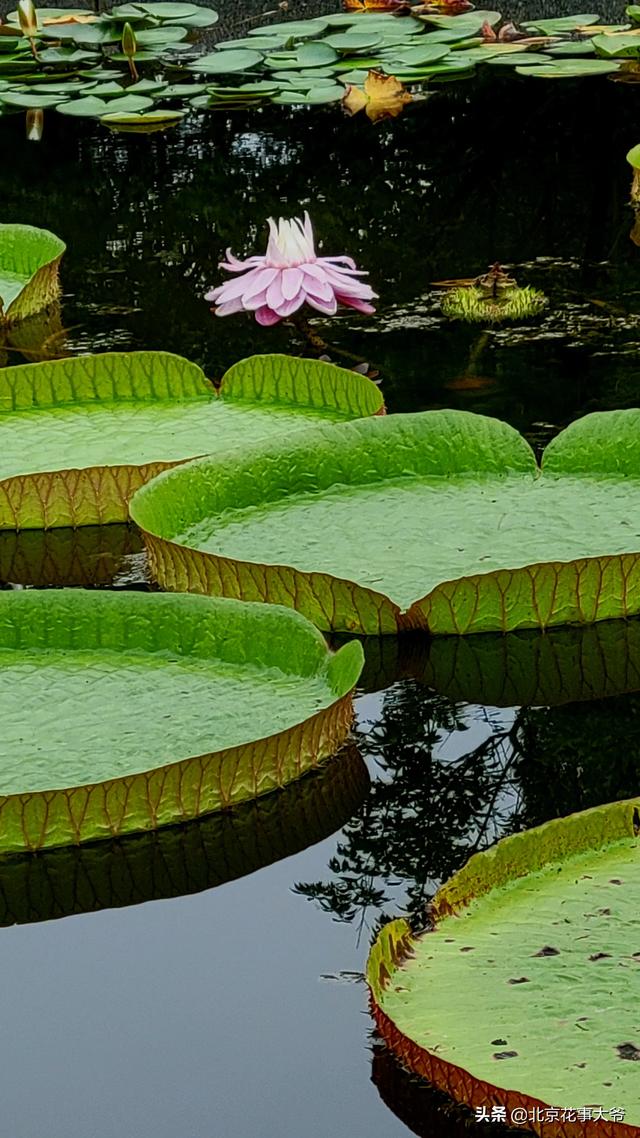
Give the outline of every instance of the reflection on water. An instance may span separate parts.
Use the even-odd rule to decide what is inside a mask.
[[[0,926],[41,921],[195,893],[224,884],[314,844],[337,830],[366,796],[369,785],[368,770],[354,747],[348,749],[317,772],[308,774],[282,791],[182,826],[170,827],[113,841],[47,851],[35,856],[0,857]]]
[[[2,1130],[13,1138],[120,1138],[229,1138],[402,1138],[410,1133],[462,1138],[476,1123],[410,1080],[376,1048],[370,1086],[370,1029],[362,986],[319,981],[320,976],[362,970],[370,936],[383,918],[404,910],[419,924],[432,890],[472,853],[513,830],[638,791],[640,752],[640,622],[469,640],[386,639],[368,644],[356,739],[371,774],[353,756],[271,798],[191,826],[94,848],[0,863],[0,922],[32,922],[74,913],[73,920],[7,926],[0,937],[0,967],[6,977],[0,1031]],[[22,115],[1,118],[0,202],[3,219],[47,226],[66,240],[63,310],[50,330],[24,328],[0,348],[0,364],[71,352],[140,347],[175,350],[219,378],[232,361],[257,351],[308,351],[294,327],[264,329],[245,316],[213,320],[202,293],[221,278],[217,264],[228,245],[239,254],[263,243],[263,217],[311,210],[324,251],[348,252],[367,270],[381,303],[374,318],[318,319],[314,326],[328,344],[373,363],[391,411],[452,405],[505,417],[541,446],[564,423],[589,410],[637,404],[640,336],[640,252],[628,237],[632,221],[626,153],[638,140],[633,86],[599,81],[554,84],[497,74],[443,88],[390,123],[370,127],[330,109],[267,109],[194,117],[165,136],[111,136],[95,125],[46,114],[42,142],[27,144]],[[139,537],[125,526],[0,536],[0,584],[11,586],[149,587]],[[476,276],[494,260],[550,298],[542,321],[487,332],[445,321],[433,280]],[[241,35],[267,10],[260,0],[223,7],[221,31]],[[519,0],[508,8],[515,18],[561,14],[555,0]],[[289,16],[310,16],[327,5],[289,0]],[[618,21],[622,5],[600,8],[603,20]],[[597,161],[584,140],[598,138]]]
[[[114,524],[107,526],[88,526],[75,529],[65,527],[51,530],[0,531],[0,587],[22,586],[39,588],[50,587],[71,587],[150,588],[142,538],[138,530],[131,526]]]
[[[385,1046],[376,1044],[373,1051],[371,1078],[382,1100],[397,1117],[402,1120],[411,1133],[421,1138],[432,1138],[436,1134],[446,1138],[477,1138],[478,1124],[472,1112],[454,1103],[445,1095],[429,1087],[426,1083],[402,1068]],[[481,1133],[489,1138],[505,1138],[523,1133],[522,1128],[517,1129],[490,1122],[483,1123]]]
[[[297,883],[296,890],[342,921],[373,930],[402,908],[419,924],[437,884],[451,875],[474,853],[509,833],[598,804],[633,796],[640,778],[640,621],[602,623],[588,628],[491,636],[365,642],[368,663],[363,677],[365,687],[380,694],[361,699],[357,739],[361,751],[372,762],[375,775],[368,797],[340,834],[328,878]]]
[[[0,121],[0,141],[13,160],[0,168],[2,217],[49,226],[68,242],[62,272],[69,351],[143,347],[174,350],[200,363],[216,378],[236,359],[256,351],[309,351],[294,327],[260,328],[250,316],[212,317],[202,294],[222,277],[217,265],[229,245],[239,254],[263,246],[265,217],[310,209],[324,251],[351,253],[381,297],[375,317],[318,318],[314,326],[327,343],[372,363],[380,373],[392,411],[453,405],[496,414],[535,434],[537,424],[548,424],[545,435],[589,409],[633,404],[638,400],[635,358],[639,344],[640,257],[627,236],[630,225],[628,149],[637,141],[631,108],[633,88],[603,80],[549,84],[494,73],[474,82],[441,86],[425,103],[410,107],[401,118],[375,127],[345,118],[334,108],[267,108],[192,117],[166,136],[114,136],[89,123],[51,115],[41,145],[23,143],[21,120],[10,116]],[[541,289],[551,301],[543,321],[488,332],[447,321],[440,312],[437,279],[475,276],[498,259],[523,283]],[[597,163],[582,141],[586,125],[600,139]]]

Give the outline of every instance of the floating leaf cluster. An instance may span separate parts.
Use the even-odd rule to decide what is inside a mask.
[[[312,19],[285,21],[252,28],[245,37],[220,41],[212,50],[197,55],[192,35],[216,22],[218,14],[197,4],[160,2],[122,4],[99,16],[83,10],[46,9],[21,26],[16,12],[0,30],[0,116],[24,109],[34,111],[54,108],[64,114],[97,119],[114,129],[159,131],[177,122],[189,110],[225,110],[251,107],[267,101],[280,105],[318,105],[343,102],[352,111],[373,71],[418,89],[426,84],[468,78],[481,63],[537,78],[569,78],[619,74],[623,80],[640,54],[640,29],[631,23],[602,26],[593,12],[527,23],[520,30],[492,10],[465,11],[456,15],[433,14],[420,6],[381,10],[367,6]],[[401,98],[389,113],[368,115],[372,119],[394,115],[408,99]],[[637,8],[626,9],[631,22],[639,17]],[[31,138],[41,134],[31,124]]]

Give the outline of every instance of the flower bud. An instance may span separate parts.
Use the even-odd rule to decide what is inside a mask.
[[[32,0],[19,0],[17,7],[18,17],[20,28],[24,36],[28,38],[32,38],[38,34],[38,22],[36,10]]]
[[[124,24],[122,35],[122,50],[129,60],[135,56],[137,49],[137,42],[134,30],[128,22]]]

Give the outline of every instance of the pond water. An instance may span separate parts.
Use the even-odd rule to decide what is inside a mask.
[[[419,916],[432,889],[476,850],[515,829],[637,792],[640,758],[640,626],[631,622],[621,631],[564,631],[553,637],[480,638],[457,656],[413,639],[370,644],[357,711],[357,755],[261,807],[150,839],[0,867],[0,969],[5,977],[0,1004],[0,1134],[9,1138],[232,1138],[400,1138],[409,1134],[466,1134],[469,1122],[399,1071],[373,1041],[361,976],[371,936],[381,918],[404,908]],[[397,120],[375,127],[332,109],[275,108],[193,117],[166,135],[126,136],[48,113],[41,143],[26,143],[22,115],[1,120],[0,207],[2,219],[49,227],[66,241],[61,328],[52,333],[67,352],[154,348],[178,351],[218,379],[234,360],[259,351],[307,351],[298,331],[284,325],[264,330],[249,318],[213,319],[202,294],[220,279],[217,264],[228,245],[239,255],[263,244],[264,217],[310,210],[324,252],[353,254],[381,296],[375,317],[319,318],[313,326],[337,362],[366,361],[379,375],[390,412],[453,406],[498,415],[538,442],[589,410],[636,405],[640,314],[640,251],[630,239],[628,148],[639,141],[635,88],[602,80],[554,84],[497,74],[444,87]],[[143,554],[133,531],[115,525],[108,530],[0,536],[0,579],[6,588],[49,584],[148,589]],[[446,323],[432,282],[476,275],[497,259],[550,297],[541,323],[489,333]],[[239,35],[267,6],[255,0],[221,8],[225,33]],[[543,1],[509,8],[516,17],[572,11]],[[20,362],[35,346],[8,342],[1,363]],[[305,17],[328,7],[289,1],[288,15]],[[623,5],[606,4],[603,19],[618,20]]]

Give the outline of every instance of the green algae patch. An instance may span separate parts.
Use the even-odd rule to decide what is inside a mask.
[[[0,593],[0,717],[4,726],[0,743],[0,853],[39,849],[120,835],[192,819],[283,786],[335,752],[347,737],[352,713],[351,692],[362,667],[362,646],[353,643],[332,655],[320,634],[304,618],[288,610],[199,597],[61,591]]]
[[[60,294],[59,265],[66,248],[65,243],[54,234],[46,230],[26,225],[2,223],[0,227],[0,324],[11,324],[41,312],[57,300]]]
[[[570,1110],[584,1104],[599,1104],[605,1117],[583,1131],[595,1137],[616,1134],[615,1113],[621,1106],[625,1112],[620,1134],[637,1134],[640,1127],[640,1088],[633,1060],[640,1059],[640,1037],[636,1001],[640,963],[640,921],[636,910],[640,873],[638,801],[611,804],[558,820],[504,840],[474,858],[439,890],[432,903],[430,930],[416,937],[403,919],[384,927],[370,953],[367,976],[378,1030],[404,1064],[467,1106],[500,1105],[510,1110],[543,1106]],[[557,1124],[529,1122],[533,1129],[546,1135],[565,1133],[559,1116]]]
[[[116,839],[41,851],[36,858],[30,853],[0,856],[0,926],[37,922],[200,892],[234,880],[300,851],[336,832],[353,814],[368,792],[370,781],[366,765],[352,745],[335,758],[278,791],[191,822]]]
[[[319,428],[297,438],[265,443],[232,456],[210,457],[160,476],[134,496],[130,514],[143,531],[153,572],[163,587],[293,605],[323,629],[377,635],[418,628],[433,634],[464,634],[590,623],[640,613],[640,411],[596,413],[572,425],[552,442],[539,469],[530,446],[514,429],[497,420],[460,411],[439,411],[371,419]]]
[[[274,355],[241,361],[228,371],[218,393],[198,366],[168,352],[115,352],[5,368],[0,373],[0,529],[26,529],[126,522],[129,498],[140,485],[164,469],[203,454],[318,425],[381,412],[383,404],[377,387],[364,377],[329,364]]]

